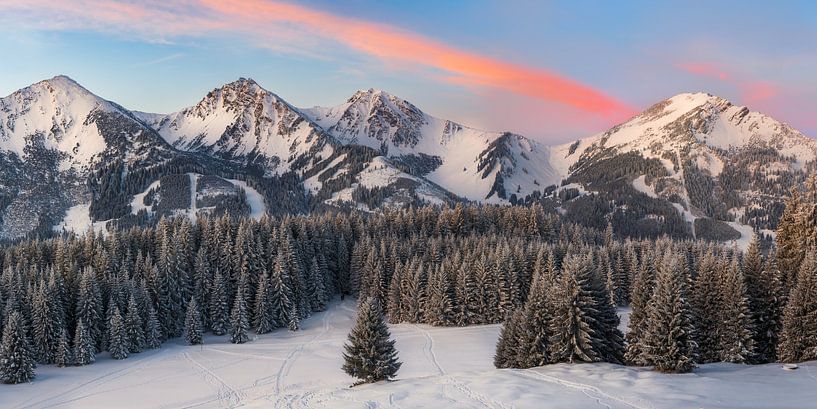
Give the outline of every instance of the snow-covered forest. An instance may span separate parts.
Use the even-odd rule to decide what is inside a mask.
[[[25,241],[4,247],[0,291],[3,327],[0,374],[4,383],[35,382],[40,367],[91,365],[99,354],[123,360],[177,338],[194,345],[218,335],[238,345],[273,331],[299,331],[302,321],[327,309],[334,297],[376,300],[389,323],[429,324],[441,328],[503,323],[494,356],[484,356],[499,368],[528,368],[557,363],[600,362],[632,366],[646,366],[662,372],[690,372],[696,365],[717,362],[752,364],[770,362],[801,362],[817,358],[816,293],[817,269],[814,248],[817,239],[817,181],[814,177],[803,192],[794,192],[781,219],[775,248],[761,249],[755,241],[745,253],[735,247],[698,241],[618,239],[613,228],[601,231],[573,224],[538,207],[458,205],[453,208],[426,207],[369,214],[353,212],[255,219],[222,217],[161,219],[154,227],[136,227],[116,232]],[[629,331],[622,331],[615,307],[629,307]]]

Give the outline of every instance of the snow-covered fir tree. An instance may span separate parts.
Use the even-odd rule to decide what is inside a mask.
[[[394,341],[390,339],[390,333],[379,303],[376,298],[368,298],[360,301],[358,308],[358,314],[355,324],[348,337],[348,341],[344,346],[344,351],[343,355],[344,361],[342,368],[346,373],[358,379],[364,383],[369,383],[393,379],[402,364],[398,360],[397,352]]]
[[[76,365],[87,365],[96,361],[96,353],[95,344],[89,329],[81,319],[77,324],[73,345],[74,349],[73,351],[74,363]]]
[[[677,256],[668,252],[664,257],[659,266],[656,277],[656,287],[648,305],[643,336],[640,341],[642,346],[644,359],[647,364],[654,366],[656,370],[663,372],[681,373],[691,371],[695,365],[695,345],[692,336],[693,327],[691,310],[687,301],[687,280],[680,261]]]
[[[238,291],[236,295],[230,318],[230,342],[238,344],[246,343],[249,339],[248,332],[250,326],[249,321],[246,302],[245,301],[243,291]]]
[[[35,361],[29,348],[29,342],[24,325],[22,316],[19,312],[15,311],[8,315],[3,330],[3,335],[2,344],[0,344],[0,382],[11,384],[23,383],[32,381],[35,377],[34,366],[35,368]]]
[[[128,357],[128,351],[130,350],[129,339],[125,326],[124,321],[119,311],[118,307],[114,306],[109,323],[108,329],[109,333],[108,340],[108,349],[112,358],[115,359],[124,359]]]
[[[189,345],[197,345],[202,343],[202,335],[203,331],[199,309],[195,297],[191,297],[187,307],[187,312],[185,322],[185,339]]]

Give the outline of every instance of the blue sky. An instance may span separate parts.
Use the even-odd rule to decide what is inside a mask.
[[[56,74],[67,74],[95,93],[132,109],[167,113],[194,104],[210,90],[239,77],[250,77],[297,106],[336,105],[359,89],[380,88],[407,99],[429,113],[487,129],[516,131],[545,142],[562,142],[601,131],[656,102],[681,92],[706,91],[770,114],[813,136],[817,135],[817,7],[814,2],[692,1],[639,2],[541,1],[309,1],[284,3],[261,0],[241,0],[222,7],[211,0],[186,0],[169,5],[156,1],[68,0],[61,2],[0,0],[0,47],[4,56],[0,69],[0,96]]]

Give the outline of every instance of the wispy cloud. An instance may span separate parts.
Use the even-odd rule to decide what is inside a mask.
[[[170,61],[176,60],[184,57],[186,55],[183,53],[175,53],[166,56],[151,60],[140,63],[139,66],[145,66],[158,65]]]
[[[46,30],[91,30],[138,37],[143,40],[161,42],[180,37],[212,36],[216,33],[231,32],[247,36],[257,46],[283,52],[299,53],[305,55],[322,55],[339,45],[380,61],[390,68],[412,71],[420,69],[433,78],[453,84],[487,88],[558,104],[611,121],[623,119],[634,112],[631,107],[598,89],[554,71],[513,62],[458,48],[435,39],[392,26],[339,15],[295,4],[261,0],[240,0],[225,2],[217,0],[187,0],[167,3],[155,0],[140,3],[103,0],[65,0],[60,2],[0,0],[0,14],[13,18],[16,24],[24,24]]]
[[[740,94],[741,102],[745,104],[754,104],[761,103],[776,97],[779,93],[779,87],[769,82],[755,80],[733,68],[727,67],[723,64],[708,62],[689,62],[676,64],[678,68],[689,73],[718,80],[726,83],[736,88]]]

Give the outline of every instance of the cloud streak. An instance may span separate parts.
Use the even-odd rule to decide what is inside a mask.
[[[437,40],[392,26],[339,15],[289,3],[260,0],[241,0],[226,2],[215,0],[186,0],[169,4],[153,0],[139,3],[104,0],[65,0],[60,2],[0,0],[0,14],[14,15],[16,19],[40,29],[89,30],[135,36],[144,40],[160,42],[171,41],[175,38],[212,36],[217,32],[230,32],[250,36],[257,46],[284,52],[297,52],[298,47],[308,48],[303,55],[318,54],[330,44],[339,44],[358,53],[377,59],[392,69],[421,70],[431,78],[460,86],[483,87],[563,105],[610,121],[619,121],[635,113],[633,108],[595,88],[553,71],[511,62],[458,48]]]
[[[769,82],[748,79],[743,75],[736,73],[734,69],[730,69],[720,64],[705,62],[689,62],[685,63],[676,64],[676,67],[688,73],[718,80],[728,84],[736,88],[739,92],[742,103],[747,104],[759,104],[768,101],[777,96],[780,92],[779,87]]]

